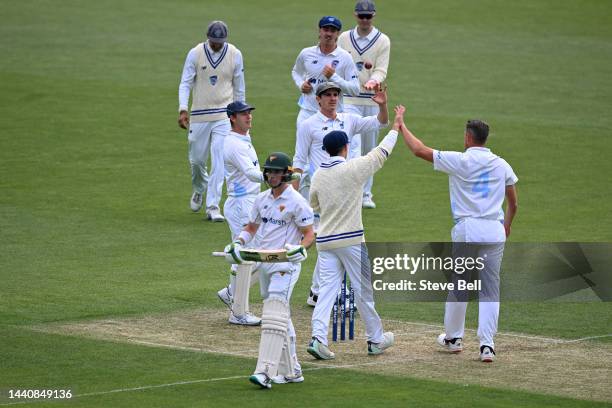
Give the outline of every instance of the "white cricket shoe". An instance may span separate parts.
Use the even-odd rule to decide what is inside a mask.
[[[197,212],[202,208],[203,202],[202,194],[200,193],[194,192],[191,197],[190,204],[191,209],[193,212]]]
[[[364,195],[363,198],[362,204],[362,208],[369,209],[374,209],[376,208],[376,204],[373,202],[372,197],[368,195]]]
[[[218,298],[227,306],[231,309],[232,299],[232,297],[229,291],[229,287],[225,287],[217,292]]]
[[[495,357],[495,352],[492,347],[491,347],[487,345],[484,345],[480,347],[480,360],[483,362],[490,363],[494,361]]]
[[[443,333],[438,336],[437,340],[437,344],[444,348],[450,352],[454,353],[458,353],[462,351],[462,338],[456,338],[450,339],[446,338],[446,333]]]
[[[309,294],[306,304],[312,307],[315,307],[317,303],[318,297],[318,295],[315,295],[311,290]]]
[[[294,375],[295,376],[290,376],[278,375],[274,377],[271,378],[272,383],[277,384],[300,383],[303,382],[304,378],[301,371],[296,371]]]
[[[237,325],[256,326],[261,325],[261,318],[258,317],[248,312],[241,316],[237,316],[232,312],[230,312],[229,323]]]
[[[260,387],[269,389],[272,387],[271,380],[266,374],[260,373],[255,373],[249,377],[249,381],[254,384],[259,385]]]
[[[215,207],[210,207],[206,209],[207,219],[213,222],[224,222],[225,220],[224,216],[221,214],[219,208]]]
[[[318,339],[313,337],[306,351],[317,359],[322,360],[330,360],[335,358],[335,354],[325,345],[318,340]]]
[[[382,354],[383,352],[394,344],[394,334],[391,332],[383,332],[384,340],[382,343],[373,343],[368,341],[368,355],[375,355]]]

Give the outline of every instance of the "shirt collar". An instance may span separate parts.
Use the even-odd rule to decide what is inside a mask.
[[[346,158],[342,156],[331,156],[329,160],[330,163],[335,161],[339,161],[346,162]]]
[[[288,187],[283,191],[279,197],[275,198],[274,196],[271,187],[269,190],[269,197],[273,199],[273,200],[284,199],[288,198],[288,194],[290,194],[290,190],[294,190],[291,184],[288,184]]]
[[[375,27],[374,26],[372,30],[367,36],[363,37],[359,36],[358,31],[358,27],[356,26],[353,31],[353,34],[356,39],[365,38],[369,41],[372,41],[373,39],[377,34],[379,30]]]
[[[471,151],[481,151],[490,152],[490,150],[489,148],[476,146],[477,147],[471,147],[466,150],[466,152]]]
[[[334,119],[332,119],[326,116],[319,110],[318,112],[317,110],[317,115],[320,120],[324,122],[333,121],[338,120],[339,118],[338,113],[336,113],[336,118]]]
[[[333,51],[328,54],[324,54],[321,49],[319,44],[316,46],[316,50],[320,55],[327,56],[336,56],[339,48],[338,44],[336,47]]]
[[[235,132],[232,130],[230,130],[230,135],[232,135],[242,140],[244,140],[250,142],[251,142],[251,138],[249,133],[246,134],[248,135],[243,135]]]

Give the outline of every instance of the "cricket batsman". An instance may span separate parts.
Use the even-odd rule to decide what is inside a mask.
[[[384,332],[381,320],[375,309],[369,262],[363,229],[361,200],[363,188],[369,177],[382,168],[396,143],[402,110],[398,106],[392,129],[377,147],[364,156],[347,161],[349,142],[347,134],[343,131],[336,130],[329,133],[323,138],[323,147],[331,157],[314,174],[310,189],[310,203],[314,211],[320,213],[320,223],[316,242],[318,253],[320,280],[319,297],[312,316],[312,339],[306,351],[318,359],[332,359],[336,356],[328,347],[328,334],[330,313],[346,271],[354,291],[355,302],[366,327],[367,349],[369,355],[381,354],[395,342],[393,332]]]
[[[449,174],[451,210],[455,225],[451,231],[453,246],[453,256],[467,256],[484,258],[484,267],[480,272],[482,287],[479,296],[478,336],[480,340],[480,361],[491,363],[495,358],[494,339],[498,327],[499,307],[499,276],[505,241],[510,234],[513,220],[518,208],[515,184],[519,180],[510,165],[502,158],[494,154],[485,146],[489,133],[489,125],[481,120],[469,120],[466,125],[464,135],[464,152],[443,151],[431,149],[413,135],[403,122],[403,117],[400,127],[404,140],[414,155],[432,163],[434,169]],[[467,304],[464,293],[451,290],[446,301],[444,321],[445,331],[437,338],[438,344],[450,352],[456,353],[463,351],[463,340]],[[502,207],[505,198],[507,202],[505,214]]]
[[[231,123],[231,130],[225,139],[223,152],[227,191],[227,198],[224,205],[224,213],[229,226],[232,239],[236,239],[248,221],[251,209],[260,190],[260,186],[264,180],[259,165],[257,154],[252,144],[250,132],[253,117],[252,112],[255,108],[245,102],[237,101],[227,105],[227,114]],[[231,324],[252,326],[261,324],[261,319],[250,313],[248,300],[250,286],[256,281],[248,271],[232,265],[232,269],[229,286],[217,292],[219,298],[231,309],[229,320]],[[256,245],[257,240],[253,239],[251,244]]]
[[[254,267],[259,271],[261,293],[264,300],[261,325],[261,335],[258,360],[254,373],[248,380],[263,388],[271,388],[272,384],[297,383],[304,381],[300,364],[297,359],[296,348],[296,335],[290,312],[290,298],[294,287],[299,277],[302,262],[307,258],[307,248],[314,242],[313,221],[313,211],[306,201],[290,184],[293,170],[291,159],[285,153],[277,152],[268,156],[264,165],[264,179],[270,189],[257,195],[251,211],[248,223],[234,242],[225,248],[226,258],[229,262],[242,263],[240,252],[243,245],[249,244],[255,235],[259,236],[258,249],[274,249],[285,248],[288,262],[268,263],[259,263]]]

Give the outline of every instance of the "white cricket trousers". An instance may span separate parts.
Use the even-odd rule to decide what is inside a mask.
[[[349,278],[354,292],[355,301],[360,317],[364,321],[367,341],[378,343],[384,342],[382,322],[375,308],[371,278],[370,264],[365,245],[354,245],[346,247],[326,250],[319,250],[318,256],[320,285],[319,297],[312,316],[312,337],[315,337],[324,344],[328,345],[328,333],[331,310],[341,286],[345,270]]]
[[[366,155],[377,146],[379,130],[376,130],[354,135],[350,142],[348,159],[350,159]],[[379,113],[379,106],[359,105],[344,104],[344,112],[356,114],[362,117],[375,116]],[[373,184],[373,176],[371,176],[364,186],[364,196],[372,197],[371,191]]]
[[[453,229],[453,257],[483,257],[484,269],[478,273],[482,288],[479,294],[479,306],[477,335],[480,341],[480,346],[487,345],[494,348],[494,336],[497,334],[500,303],[500,271],[504,248],[505,233],[502,224],[498,221],[471,219],[466,219],[456,225]],[[465,321],[467,303],[465,300],[466,292],[450,291],[448,296],[445,308],[444,325],[447,338],[464,337]],[[453,273],[453,281],[470,278],[468,274],[460,275]],[[478,243],[472,242],[466,243],[468,237],[470,242],[478,238],[474,232],[482,231],[478,236],[485,242]]]
[[[219,208],[219,204],[221,199],[224,177],[223,142],[225,137],[229,132],[231,128],[229,119],[215,121],[196,123],[191,123],[189,128],[188,139],[188,157],[191,168],[192,182],[192,191],[202,194],[206,193],[206,208],[214,207]],[[207,170],[207,164],[209,153],[211,157],[211,167],[210,178]]]

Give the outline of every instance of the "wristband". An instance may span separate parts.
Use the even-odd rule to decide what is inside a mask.
[[[252,239],[252,234],[245,230],[242,230],[238,236],[237,238],[240,239],[246,244]]]

